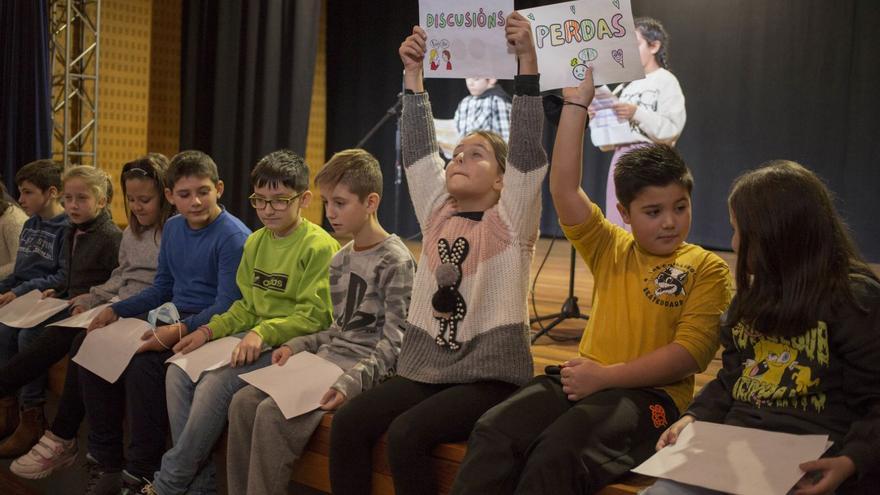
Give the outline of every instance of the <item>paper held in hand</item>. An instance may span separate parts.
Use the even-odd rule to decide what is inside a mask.
[[[108,304],[104,304],[65,319],[51,324],[50,326],[54,326],[74,328],[88,328],[92,320],[105,308],[110,306],[109,302]]]
[[[578,85],[584,80],[588,66],[593,68],[593,80],[596,85],[634,80],[644,78],[644,72],[638,48],[630,0],[579,0],[518,11],[531,22],[531,24],[541,76],[540,83],[542,91]]]
[[[123,318],[107,326],[92,331],[88,333],[73,361],[81,366],[111,383],[115,383],[128,365],[135,353],[146,342],[140,339],[144,333],[152,328],[149,323],[139,319],[129,318]]]
[[[232,352],[242,339],[236,337],[228,336],[214,341],[208,342],[203,345],[199,348],[187,354],[177,353],[165,362],[176,365],[186,372],[190,379],[195,383],[199,378],[203,372],[217,369],[230,364]]]
[[[800,463],[820,458],[830,445],[827,435],[797,435],[698,421],[684,427],[675,444],[662,449],[632,471],[644,475],[663,478],[733,494],[752,495],[785,495],[804,474],[798,467]]]
[[[17,328],[31,328],[38,325],[69,306],[67,301],[51,297],[43,298],[40,290],[33,290],[11,301],[0,309],[0,322],[10,327]]]
[[[513,12],[514,0],[419,0],[419,24],[427,35],[423,72],[425,78],[464,78],[471,77],[505,79],[513,79],[517,70],[516,58],[512,48],[508,47],[505,33],[506,17]]]
[[[633,138],[633,133],[630,122],[624,119],[618,119],[613,110],[613,105],[619,102],[617,95],[612,93],[605,85],[595,88],[595,95],[590,107],[595,113],[594,117],[590,119],[589,124],[591,140],[594,145],[603,149],[612,148],[616,145],[632,142]]]
[[[344,372],[340,367],[322,358],[307,352],[300,352],[290,357],[284,366],[271,365],[239,376],[240,378],[263,391],[273,398],[287,419],[318,409],[322,397]]]

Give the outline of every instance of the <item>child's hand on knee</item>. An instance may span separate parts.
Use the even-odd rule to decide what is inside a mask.
[[[833,494],[838,486],[855,473],[855,465],[849,456],[840,456],[820,459],[799,464],[800,469],[807,473],[795,486],[794,495],[818,495]]]
[[[0,296],[0,307],[1,307],[7,304],[13,300],[17,297],[12,291],[8,291]]]
[[[669,445],[675,444],[681,431],[689,424],[695,421],[694,415],[683,415],[678,421],[673,424],[662,433],[656,445],[656,450],[659,450]]]
[[[254,331],[250,331],[235,348],[232,353],[231,366],[234,367],[241,366],[253,363],[259,356],[262,350],[263,340],[261,336]]]
[[[172,350],[172,348],[182,337],[187,331],[186,325],[181,322],[178,322],[173,324],[160,326],[153,330],[146,330],[140,339],[145,341],[135,353],[140,353],[150,351],[154,351],[159,352],[165,350]]]
[[[340,391],[333,388],[330,388],[323,396],[320,402],[322,410],[331,411],[338,409],[347,399],[345,395]]]
[[[293,354],[293,350],[287,345],[283,345],[273,351],[272,358],[272,363],[282,367]]]
[[[586,359],[579,358],[564,362],[560,373],[563,392],[567,394],[567,398],[571,401],[577,401],[604,389],[607,388],[604,375],[607,368],[596,362]]]
[[[204,325],[198,328],[194,331],[183,337],[181,339],[172,349],[175,353],[181,353],[186,354],[195,350],[203,346],[206,342],[210,340],[210,329]]]
[[[118,319],[118,315],[115,312],[112,307],[108,306],[103,310],[92,320],[87,329],[87,332],[90,332],[98,328],[101,328],[110,324],[114,322]]]

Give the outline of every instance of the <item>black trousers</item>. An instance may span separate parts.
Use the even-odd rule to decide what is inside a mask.
[[[69,351],[73,341],[81,330],[74,328],[47,326],[52,322],[61,320],[70,316],[69,311],[65,309],[42,323],[42,333],[37,337],[25,348],[21,349],[0,368],[0,397],[13,395],[24,385],[35,380],[41,379],[45,380],[46,373],[51,366],[65,356]]]
[[[558,376],[539,376],[508,399],[490,410],[478,421],[469,441],[468,450],[452,489],[452,494],[586,494],[595,492],[652,455],[659,435],[678,418],[679,412],[668,394],[659,389],[612,389],[599,392],[575,402],[569,401],[561,386]]]
[[[150,479],[160,466],[162,456],[165,451],[169,428],[165,395],[165,360],[174,354],[170,351],[137,353],[117,382],[111,383],[83,368],[79,369],[82,394],[89,425],[88,450],[102,466],[111,471],[126,469],[132,474]],[[127,420],[130,435],[128,448],[127,463],[123,443],[123,419]]]
[[[330,475],[332,491],[335,495],[370,494],[372,472],[372,446],[387,429],[387,453],[397,495],[435,493],[436,485],[431,469],[430,454],[434,446],[440,443],[466,440],[478,418],[487,410],[509,396],[517,387],[510,383],[491,381],[462,384],[425,384],[396,376],[373,389],[353,398],[335,414],[331,431],[330,459]]]
[[[78,332],[71,330],[75,335],[68,354],[71,359],[68,363],[63,390],[55,418],[50,429],[55,435],[63,439],[68,440],[75,438],[85,415],[85,411],[79,383],[79,366],[71,360],[78,351],[86,335],[84,329]]]
[[[134,356],[116,383],[110,383],[84,368],[79,367],[79,379],[89,427],[88,450],[104,468],[110,471],[125,469],[135,476],[151,479],[160,466],[169,434],[169,424],[166,406],[165,380],[166,360],[174,354],[170,350],[158,352],[143,352]],[[123,419],[129,427],[129,440],[127,455],[124,446]],[[181,319],[191,315],[181,313]]]

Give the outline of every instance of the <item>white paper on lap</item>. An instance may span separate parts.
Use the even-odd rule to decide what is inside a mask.
[[[65,319],[51,324],[50,326],[54,326],[74,328],[87,328],[93,319],[105,308],[111,305],[108,303],[96,307]]]
[[[214,341],[208,342],[197,349],[187,354],[177,353],[165,362],[176,365],[186,372],[194,383],[197,381],[203,372],[218,369],[231,363],[231,354],[234,348],[241,342],[240,338],[228,336]]]
[[[278,405],[287,420],[318,408],[322,397],[344,372],[339,366],[313,354],[306,352],[300,352],[290,357],[284,366],[271,365],[239,376],[242,379],[258,388],[272,397]]]
[[[797,466],[803,462],[818,459],[830,445],[827,435],[797,435],[698,421],[687,426],[680,434],[675,444],[662,449],[632,471],[644,475],[663,478],[733,494],[752,495],[785,495],[804,474]]]
[[[107,326],[92,331],[88,333],[73,361],[81,366],[111,383],[115,383],[128,365],[135,353],[146,342],[140,339],[144,333],[152,328],[149,323],[139,319],[129,318],[123,318]]]
[[[67,301],[51,297],[43,298],[40,290],[33,290],[11,301],[0,309],[0,322],[10,327],[17,328],[31,328],[38,325],[69,306]]]

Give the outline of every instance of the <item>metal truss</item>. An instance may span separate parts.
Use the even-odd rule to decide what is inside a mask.
[[[100,39],[100,20],[101,0],[49,0],[50,28],[50,47],[52,63],[53,157],[67,166],[81,164],[97,166],[98,136],[98,95]]]

